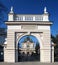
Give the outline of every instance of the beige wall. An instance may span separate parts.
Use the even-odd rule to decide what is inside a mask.
[[[17,25],[19,26],[15,25],[8,25],[7,34],[7,47],[3,50],[5,50],[4,53],[4,61],[7,62],[15,62],[16,61],[17,63],[18,59],[18,49],[17,51],[18,47],[18,42],[22,36],[29,35],[30,34],[36,37],[40,43],[40,62],[51,62],[51,45],[50,32],[50,25]],[[16,34],[15,35],[15,33],[16,33]],[[16,50],[15,51],[15,49],[16,49]]]

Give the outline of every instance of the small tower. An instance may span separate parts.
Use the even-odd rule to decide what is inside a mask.
[[[44,21],[49,21],[49,15],[47,11],[47,10],[46,6],[44,9],[43,20]]]
[[[14,20],[14,16],[13,7],[12,5],[11,8],[9,15],[8,13],[8,21],[13,21]]]

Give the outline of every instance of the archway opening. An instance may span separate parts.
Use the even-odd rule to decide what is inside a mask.
[[[35,36],[31,35],[26,35],[22,37],[21,37],[18,43],[18,62],[22,62],[31,61],[40,61],[40,46],[39,42]]]

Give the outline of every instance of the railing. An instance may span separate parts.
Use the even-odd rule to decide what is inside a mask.
[[[14,20],[17,21],[43,21],[43,16],[41,15],[15,15]]]

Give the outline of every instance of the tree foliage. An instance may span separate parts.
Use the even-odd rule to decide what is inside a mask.
[[[58,46],[58,34],[55,36],[51,35],[52,42],[55,44],[56,44],[55,49],[57,47],[58,48],[57,46]]]
[[[58,34],[55,36],[51,35],[52,41],[53,42],[55,46],[54,47],[54,57],[56,58],[57,57],[58,59]]]

